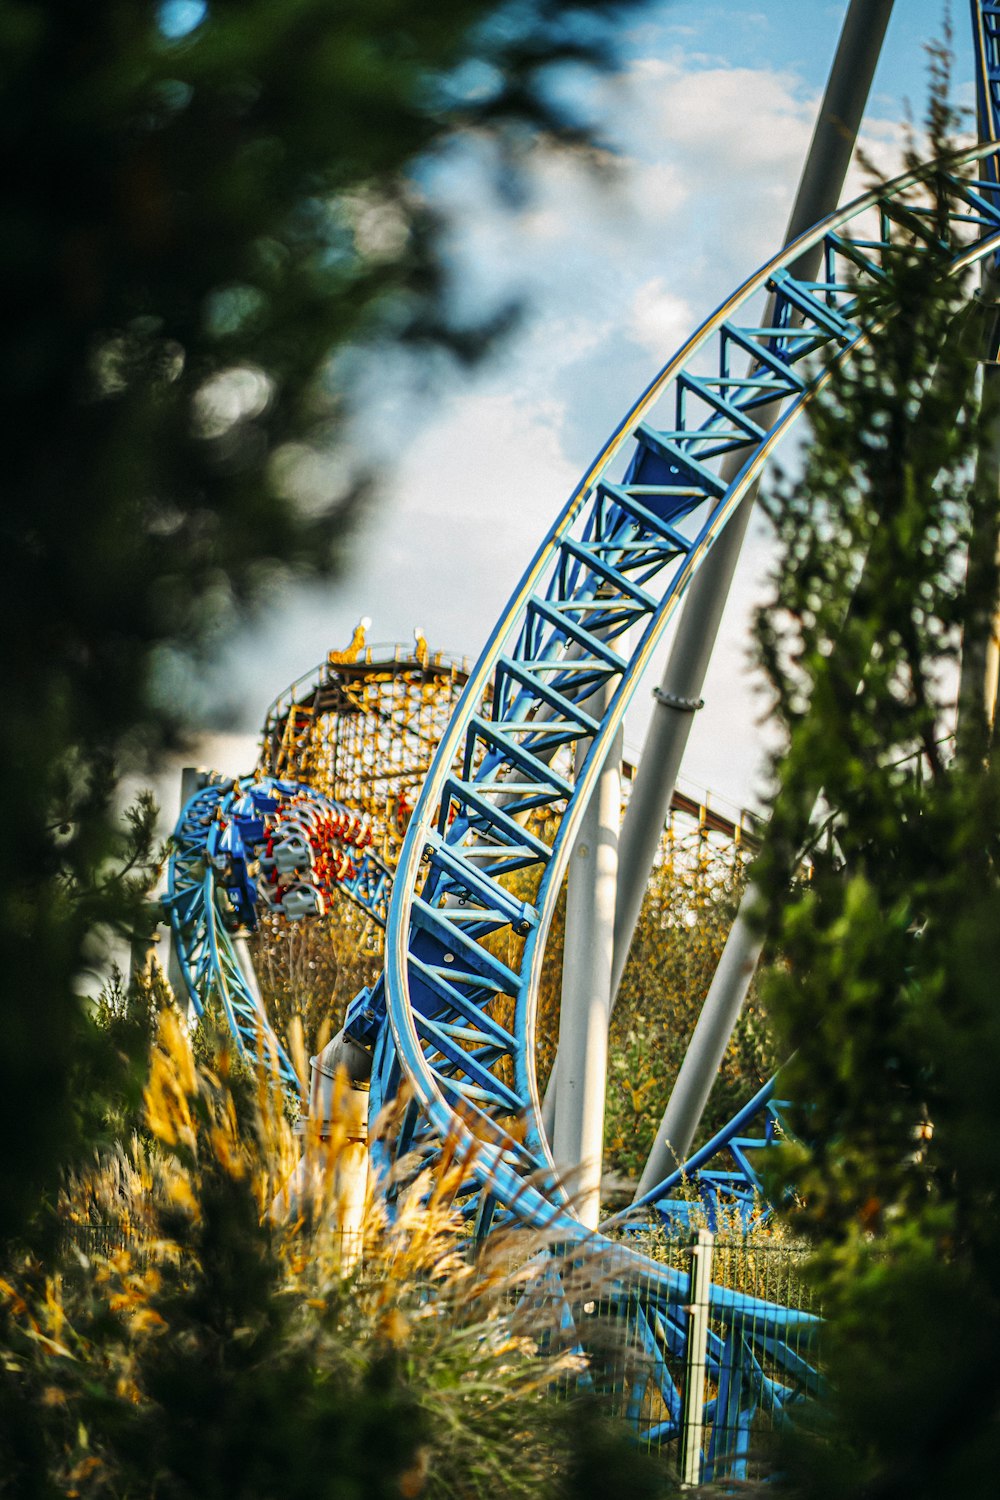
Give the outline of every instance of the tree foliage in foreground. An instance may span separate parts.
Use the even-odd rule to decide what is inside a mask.
[[[79,1133],[69,1069],[91,1040],[73,990],[101,923],[127,924],[136,917],[105,874],[123,851],[109,812],[117,769],[156,749],[176,726],[190,655],[290,571],[328,570],[359,490],[343,466],[320,462],[340,428],[349,371],[332,356],[376,335],[475,353],[488,330],[449,323],[444,269],[446,232],[406,169],[470,135],[512,161],[540,140],[579,138],[549,82],[555,67],[606,57],[620,0],[535,0],[523,7],[482,0],[322,0],[94,1],[1,0],[0,9],[0,129],[7,172],[0,214],[0,266],[11,294],[0,337],[0,395],[5,415],[0,634],[8,644],[0,758],[10,788],[0,836],[0,964],[4,1044],[0,1069],[0,1135],[19,1146],[0,1160],[0,1238],[21,1226]]]
[[[1000,1215],[996,1074],[1000,1066],[999,773],[989,757],[980,681],[962,704],[957,748],[954,736],[961,653],[987,639],[998,594],[996,551],[1000,506],[987,462],[976,477],[976,455],[997,430],[994,387],[979,405],[976,354],[986,335],[985,313],[969,309],[967,284],[943,276],[945,253],[900,245],[878,300],[885,327],[848,363],[838,365],[812,413],[812,441],[800,481],[771,498],[780,547],[772,602],[758,618],[759,650],[786,740],[768,843],[758,871],[782,963],[763,986],[767,1010],[794,1057],[785,1075],[803,1146],[785,1151],[786,1178],[797,1193],[793,1224],[813,1240],[830,1332],[828,1354],[832,1389],[818,1446],[805,1442],[789,1459],[790,1482],[810,1496],[930,1497],[993,1494],[1000,1421]],[[810,882],[792,885],[808,827],[826,829],[813,848]]]

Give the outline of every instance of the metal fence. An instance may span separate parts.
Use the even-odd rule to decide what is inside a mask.
[[[810,1402],[822,1395],[821,1315],[806,1274],[807,1250],[759,1235],[719,1239],[703,1229],[692,1239],[646,1238],[631,1246],[673,1273],[669,1278],[637,1262],[625,1243],[616,1251],[574,1249],[552,1254],[522,1291],[522,1310],[550,1350],[553,1344],[586,1357],[585,1375],[566,1384],[567,1393],[589,1388],[613,1411],[626,1418],[644,1447],[664,1454],[686,1484],[759,1479],[774,1471],[781,1432],[803,1417]]]
[[[511,1239],[508,1273],[498,1279],[495,1259],[490,1270],[512,1319],[536,1341],[543,1355],[567,1353],[579,1356],[561,1387],[567,1397],[586,1389],[629,1423],[646,1449],[661,1453],[686,1484],[759,1480],[775,1470],[781,1431],[802,1418],[810,1401],[822,1395],[821,1312],[807,1277],[808,1250],[761,1234],[717,1238],[704,1228],[685,1240],[652,1233],[591,1251],[579,1245],[542,1252]],[[128,1249],[138,1269],[146,1256],[121,1227],[98,1224],[68,1225],[66,1241],[89,1260]],[[362,1237],[341,1237],[342,1271],[376,1274],[385,1264],[378,1256],[367,1266]],[[645,1271],[634,1251],[647,1259]]]

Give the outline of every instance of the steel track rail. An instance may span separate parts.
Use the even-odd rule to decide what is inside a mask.
[[[884,262],[898,244],[947,252],[947,274],[959,275],[1000,249],[1000,214],[989,164],[996,147],[991,143],[864,196],[774,256],[710,317],[646,389],[595,459],[535,555],[484,649],[432,764],[403,845],[390,906],[384,978],[352,1006],[347,1027],[374,1044],[372,1116],[405,1079],[412,1099],[395,1152],[425,1164],[446,1140],[469,1165],[463,1190],[477,1205],[477,1230],[485,1233],[496,1210],[605,1262],[609,1296],[649,1359],[631,1413],[644,1440],[676,1435],[680,1392],[671,1368],[683,1347],[690,1278],[584,1228],[556,1171],[541,1126],[534,1052],[535,1015],[545,942],[579,822],[624,713],[694,573],[774,451],[827,381],[832,363],[856,352],[876,329],[866,292],[882,282]],[[734,1415],[742,1433],[761,1402],[778,1415],[821,1386],[808,1352],[818,1319],[715,1285],[711,1312],[726,1333],[709,1339],[709,1366],[719,1388],[706,1420],[719,1416],[705,1475],[717,1460],[716,1441]],[[751,1124],[764,1120],[766,1140],[779,1116],[768,1085],[705,1150],[700,1166],[718,1194],[738,1194],[753,1181]],[[942,245],[919,189],[932,170],[952,204]],[[816,281],[797,279],[788,268],[819,243],[823,265]],[[591,748],[575,778],[565,751],[583,739]],[[521,816],[542,811],[556,832],[543,836]],[[722,480],[721,462],[736,453],[743,461],[734,480]],[[668,1418],[641,1417],[650,1389]],[[728,1152],[735,1169],[712,1172],[717,1153]],[[658,1201],[676,1185],[670,1179],[645,1201]],[[376,1160],[385,1167],[390,1147],[375,1145]],[[511,878],[536,881],[526,896]]]
[[[582,1233],[540,1130],[533,1031],[542,953],[574,835],[613,736],[692,576],[775,448],[828,378],[828,362],[856,350],[873,330],[862,323],[863,291],[881,282],[883,259],[904,236],[930,249],[935,235],[918,193],[927,168],[859,199],[776,255],[713,314],[652,382],[597,456],[532,560],[474,669],[427,777],[401,853],[389,916],[384,987],[366,1001],[369,1032],[385,1013],[392,1037],[380,1047],[378,1098],[388,1097],[401,1070],[422,1116],[409,1145],[430,1150],[447,1137],[475,1156],[470,1175],[525,1222],[577,1237]],[[936,167],[954,200],[948,224],[951,274],[958,274],[997,250],[1000,219],[988,179],[971,174],[994,150],[989,144]],[[587,738],[592,745],[578,777],[554,769],[553,751]],[[817,281],[798,281],[787,269],[815,244],[822,244],[822,270]],[[559,829],[550,844],[520,825],[517,815],[542,808]],[[531,902],[516,897],[506,876],[532,869],[542,877]],[[717,470],[733,452],[744,458],[738,476],[726,486]],[[605,683],[613,689],[609,708],[599,721],[588,708]],[[636,641],[631,651],[617,649],[628,631]],[[759,319],[771,293],[769,324]]]

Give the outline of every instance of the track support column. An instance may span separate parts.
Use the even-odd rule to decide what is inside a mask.
[[[689,735],[695,706],[700,696],[755,497],[751,490],[693,582],[661,684],[622,831],[612,1001],[620,984],[651,868]],[[786,244],[836,208],[841,194],[892,9],[892,0],[851,0],[786,234]],[[761,945],[743,918],[743,908],[728,943],[641,1179],[640,1194],[668,1173],[690,1145],[748,989]],[[814,275],[819,248],[792,266],[793,275]],[[733,479],[741,460],[735,455],[725,479]]]
[[[692,723],[691,705],[699,701],[756,494],[750,491],[692,582],[668,662],[660,686],[622,830],[615,941],[614,990],[619,985]],[[837,208],[892,9],[892,0],[851,0],[786,233],[786,245]],[[794,275],[811,275],[821,251],[819,247],[791,267]],[[737,475],[743,461],[736,455],[723,475],[728,483]]]
[[[310,1062],[312,1075],[304,1162],[309,1162],[312,1151],[319,1151],[318,1170],[333,1172],[330,1197],[333,1234],[339,1239],[341,1271],[347,1275],[359,1262],[363,1253],[364,1221],[367,1198],[369,1163],[367,1123],[372,1056],[341,1030]]]
[[[552,1142],[553,1161],[566,1175],[579,1216],[588,1227],[596,1228],[599,1220],[608,1042],[609,1004],[614,935],[615,898],[618,875],[618,835],[620,819],[622,732],[618,733],[584,815],[571,859],[568,883],[558,1050],[560,1080],[556,1094]],[[587,747],[578,747],[578,760]]]

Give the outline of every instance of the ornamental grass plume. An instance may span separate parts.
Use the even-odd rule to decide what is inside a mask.
[[[348,1142],[338,1108],[325,1139],[313,1128],[297,1138],[274,1079],[263,1066],[248,1080],[224,1045],[208,1064],[195,1064],[187,1032],[175,1011],[161,1014],[146,1087],[144,1132],[108,1151],[66,1183],[62,1201],[65,1247],[54,1269],[25,1257],[0,1281],[0,1312],[5,1358],[0,1387],[0,1495],[107,1497],[263,1497],[530,1496],[566,1494],[579,1429],[552,1390],[574,1389],[586,1361],[547,1327],[557,1304],[520,1295],[538,1271],[541,1235],[496,1242],[477,1258],[453,1199],[470,1166],[451,1145],[435,1173],[400,1162],[401,1191],[391,1218],[383,1194],[368,1193],[360,1230],[360,1254],[346,1257],[335,1228],[342,1205],[341,1167]],[[292,1057],[303,1066],[301,1038],[292,1037]],[[385,1115],[389,1130],[404,1100]]]

